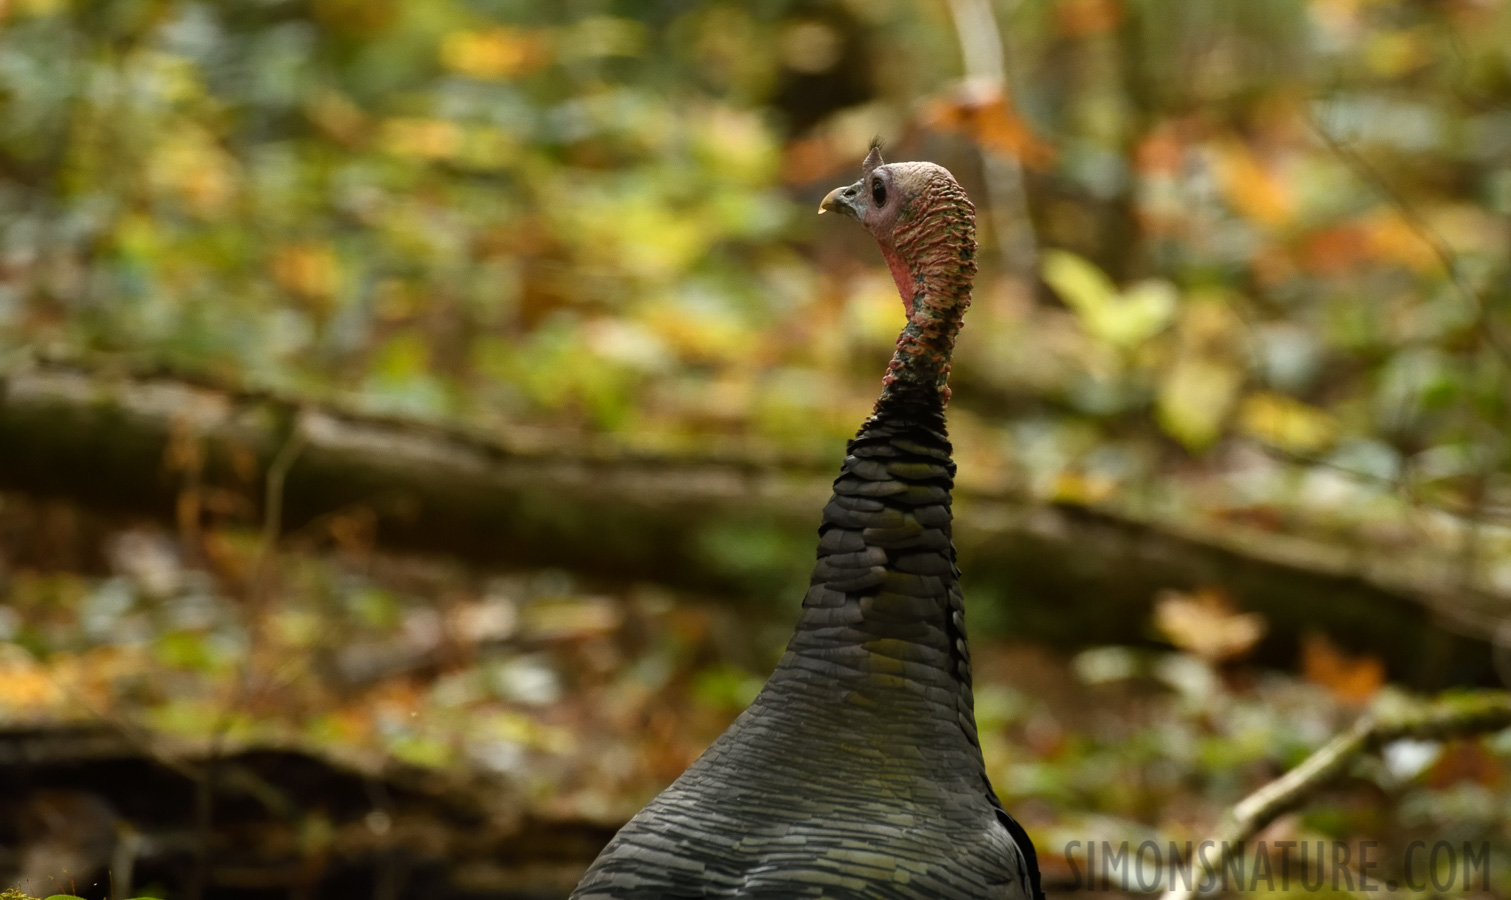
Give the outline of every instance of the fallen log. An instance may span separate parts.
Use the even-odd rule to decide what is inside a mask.
[[[361,513],[379,547],[449,554],[487,566],[551,567],[764,600],[803,583],[817,518],[832,475],[830,461],[729,451],[677,456],[635,452],[575,436],[519,428],[487,434],[361,413],[272,393],[228,389],[172,377],[114,374],[54,364],[37,364],[0,374],[0,488],[195,525],[206,515],[272,522],[282,536],[308,535],[341,515]],[[1151,604],[1158,590],[1220,585],[1269,620],[1270,630],[1259,652],[1266,661],[1289,665],[1306,630],[1325,630],[1338,644],[1381,657],[1393,678],[1422,688],[1493,682],[1492,639],[1498,610],[1511,609],[1511,598],[1462,587],[1447,571],[1365,547],[1341,547],[1244,528],[1141,521],[1113,511],[1063,504],[1048,505],[966,487],[956,489],[956,537],[978,628],[1064,648],[1147,641]]]
[[[463,895],[492,900],[557,900],[565,896],[615,829],[609,825],[532,817],[504,788],[467,775],[390,767],[375,771],[298,751],[249,747],[223,751],[213,746],[182,746],[125,735],[106,726],[62,726],[0,729],[0,880],[36,897],[59,893],[113,897],[152,896],[230,898],[251,890],[310,897],[408,898]]]

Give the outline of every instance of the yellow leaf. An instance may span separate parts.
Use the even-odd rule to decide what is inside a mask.
[[[1191,355],[1181,356],[1167,373],[1160,386],[1156,404],[1157,417],[1163,429],[1192,451],[1207,448],[1219,437],[1223,423],[1232,406],[1242,380],[1242,373],[1227,360]]]
[[[339,290],[341,271],[339,261],[332,249],[324,245],[298,244],[283,247],[275,252],[271,266],[272,275],[276,283],[287,291],[309,300],[329,302]]]
[[[1394,210],[1383,210],[1365,219],[1361,226],[1368,249],[1379,258],[1398,263],[1416,272],[1430,271],[1440,266],[1439,258],[1431,242]]]
[[[1249,396],[1243,403],[1239,413],[1238,424],[1242,432],[1284,449],[1297,452],[1314,452],[1330,446],[1337,437],[1337,421],[1328,412],[1290,397],[1270,392],[1262,392]]]
[[[450,159],[457,154],[462,144],[462,132],[455,124],[442,120],[404,117],[384,121],[382,131],[382,145],[390,152],[402,157],[437,160]]]
[[[67,4],[67,0],[20,0],[14,4],[15,10],[22,16],[46,16],[55,14],[64,8]],[[3,21],[10,5],[6,3],[0,3],[0,21]]]
[[[1113,478],[1072,471],[1064,471],[1056,476],[1052,490],[1052,496],[1055,501],[1088,505],[1097,503],[1106,499],[1116,492],[1118,485]]]
[[[1093,315],[1111,302],[1116,293],[1116,288],[1109,278],[1096,266],[1079,255],[1064,250],[1048,249],[1041,254],[1043,278],[1077,314],[1085,316]]]
[[[519,156],[519,141],[509,132],[495,128],[478,128],[467,131],[458,155],[460,162],[470,168],[483,171],[497,171],[505,168]]]
[[[1367,65],[1374,73],[1389,78],[1405,75],[1434,61],[1434,55],[1420,34],[1412,30],[1398,30],[1375,34],[1366,41],[1363,56]]]
[[[526,75],[544,66],[548,60],[548,49],[544,36],[538,32],[504,27],[483,30],[455,32],[446,36],[441,43],[440,58],[443,65],[452,70],[477,79],[501,81]]]
[[[377,350],[372,366],[373,371],[383,377],[394,379],[418,378],[430,370],[431,348],[423,337],[410,331],[397,334]]]
[[[1134,348],[1168,325],[1177,307],[1177,292],[1168,282],[1152,280],[1141,282],[1120,293],[1100,269],[1084,258],[1065,250],[1046,250],[1042,255],[1042,273],[1045,280],[1077,315],[1083,327],[1093,338],[1123,350]]]
[[[758,115],[720,105],[711,105],[697,114],[693,129],[693,147],[699,158],[710,170],[720,173],[720,177],[734,183],[762,187],[768,182],[778,163],[778,154],[769,129]]]
[[[376,730],[371,711],[358,703],[351,703],[334,710],[327,716],[322,724],[328,729],[330,735],[334,738],[354,743],[370,738]]]
[[[660,340],[685,359],[709,361],[732,358],[752,345],[750,332],[736,316],[727,312],[710,309],[689,309],[672,302],[652,302],[642,314],[642,320]]]
[[[0,708],[11,713],[36,712],[56,705],[64,699],[63,690],[46,668],[32,659],[25,651],[14,645],[4,645],[5,652],[0,658]]]
[[[1108,309],[1104,317],[1103,331],[1110,342],[1128,348],[1136,346],[1166,327],[1169,323],[1178,305],[1178,295],[1174,286],[1168,282],[1150,279],[1129,286],[1120,296],[1119,300]]]
[[[1204,449],[1216,440],[1236,400],[1246,373],[1240,338],[1244,326],[1227,298],[1217,291],[1198,291],[1188,295],[1182,306],[1176,336],[1176,350],[1173,364],[1162,374],[1156,400],[1157,417],[1164,430],[1192,450]]]
[[[148,161],[148,180],[156,189],[178,195],[193,212],[202,216],[210,216],[223,209],[236,193],[238,169],[235,159],[220,147],[212,135],[196,126],[180,123],[167,131]]]

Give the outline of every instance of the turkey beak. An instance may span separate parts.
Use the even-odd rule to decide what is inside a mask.
[[[822,214],[830,211],[849,216],[859,221],[863,215],[862,182],[857,182],[849,186],[834,189],[822,200],[818,213]]]

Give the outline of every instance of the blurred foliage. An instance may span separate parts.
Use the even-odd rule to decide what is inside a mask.
[[[1012,209],[983,154],[1018,156],[1041,270],[1012,272],[988,251],[958,355],[951,422],[964,481],[1047,500],[1097,503],[1197,530],[1212,521],[1463,562],[1462,586],[1511,590],[1511,413],[1511,4],[1495,0],[996,0],[1009,76],[1006,95],[960,92],[961,58],[945,0],[762,0],[758,2],[399,0],[10,0],[0,3],[0,367],[34,354],[176,372],[475,427],[523,423],[676,450],[707,442],[755,443],[833,455],[868,410],[900,315],[891,281],[861,233],[811,215],[824,190],[849,180],[871,134],[950,165],[976,198],[987,251]],[[127,528],[94,566],[0,556],[0,710],[8,721],[102,712],[189,739],[313,743],[327,752],[493,771],[561,814],[620,817],[677,773],[750,697],[788,623],[750,624],[654,587],[582,586],[568,572],[487,577],[346,546],[265,548],[254,530],[219,525],[193,537]],[[1158,618],[1172,652],[1090,649],[1070,665],[981,641],[980,712],[993,780],[1044,842],[1200,833],[1224,805],[1314,748],[1367,702],[1391,702],[1377,663],[1311,641],[1298,676],[1245,671],[1240,656],[1263,626],[1216,595],[1163,599]],[[1505,738],[1391,756],[1316,812],[1284,821],[1285,835],[1445,834],[1508,845]],[[758,582],[798,548],[746,532],[709,534],[706,549]]]
[[[896,152],[949,162],[977,197],[987,247],[1012,207],[976,154],[1018,154],[1043,272],[1006,271],[989,253],[956,370],[955,430],[968,478],[1046,499],[1097,502],[1190,525],[1209,517],[1401,547],[1474,548],[1468,581],[1511,589],[1506,390],[1511,113],[1504,2],[1005,0],[995,9],[1008,60],[1008,92],[957,89],[960,63],[947,2],[804,0],[676,5],[589,0],[555,7],[501,0],[351,3],[344,0],[271,0],[232,7],[179,0],[14,0],[0,9],[0,361],[34,353],[178,372],[345,401],[366,409],[478,425],[521,422],[602,432],[627,442],[674,449],[713,440],[829,452],[866,412],[899,305],[860,234],[817,226],[811,201],[850,173],[872,132],[896,139]]]
[[[168,760],[265,746],[306,750],[361,771],[460,771],[495,793],[497,815],[615,823],[630,815],[693,760],[753,697],[779,654],[791,622],[785,607],[761,614],[655,588],[591,584],[563,571],[481,573],[431,559],[393,557],[354,545],[334,552],[297,540],[264,569],[257,535],[218,527],[189,542],[159,527],[103,528],[78,510],[11,497],[0,508],[0,531],[76,537],[62,545],[36,540],[30,552],[83,551],[103,561],[91,574],[21,567],[0,587],[11,600],[0,619],[0,721],[11,727],[102,723],[152,736],[155,755]],[[1385,683],[1378,661],[1341,652],[1320,635],[1308,638],[1302,673],[1262,672],[1243,662],[1260,621],[1218,593],[1162,597],[1159,618],[1174,649],[1096,647],[1065,660],[1035,648],[979,637],[973,643],[977,711],[989,775],[1007,804],[1033,833],[1050,878],[1069,880],[1086,871],[1086,842],[1202,841],[1232,803],[1323,745],[1365,709],[1389,710],[1409,700]],[[1404,740],[1265,833],[1267,841],[1378,840],[1398,849],[1414,840],[1488,843],[1493,890],[1504,896],[1511,849],[1510,734],[1446,744]],[[1379,878],[1398,875],[1399,856],[1382,850]]]

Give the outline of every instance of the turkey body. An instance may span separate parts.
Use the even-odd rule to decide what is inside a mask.
[[[685,773],[620,830],[580,882],[573,900],[678,900],[682,898],[983,898],[1041,897],[1035,853],[1027,835],[1001,807],[985,775],[974,717],[970,663],[951,527],[951,492],[955,470],[945,429],[947,359],[975,270],[973,227],[942,251],[943,262],[895,248],[908,277],[897,279],[911,316],[875,411],[850,443],[820,528],[818,556],[797,627],[780,664],[753,703]],[[882,164],[874,149],[859,186],[872,206],[854,217],[876,212],[876,196],[926,197],[913,170],[888,166],[886,188],[872,187]],[[903,205],[884,225],[927,224],[926,209]],[[927,166],[926,175],[954,182],[942,168]],[[969,217],[962,191],[952,208]]]

